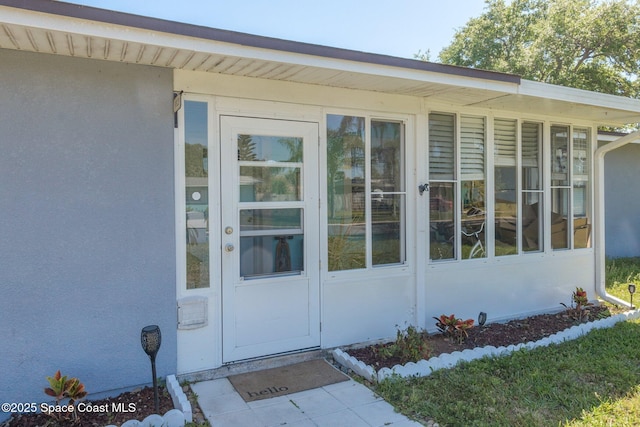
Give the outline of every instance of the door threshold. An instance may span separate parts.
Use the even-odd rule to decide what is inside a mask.
[[[179,381],[197,382],[224,378],[233,375],[279,367],[312,360],[326,358],[329,354],[328,350],[316,349],[307,349],[289,353],[274,355],[228,363],[218,368],[197,372],[178,375]]]

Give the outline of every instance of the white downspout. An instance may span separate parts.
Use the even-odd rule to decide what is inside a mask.
[[[625,306],[631,308],[630,303],[607,293],[605,285],[605,229],[604,170],[604,156],[609,152],[640,138],[640,131],[635,131],[603,146],[597,149],[594,154],[595,160],[595,212],[594,219],[596,223],[595,230],[595,243],[594,247],[595,259],[595,281],[597,294],[604,300],[617,305]]]

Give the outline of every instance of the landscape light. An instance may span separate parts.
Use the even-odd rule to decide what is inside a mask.
[[[155,360],[161,344],[161,332],[159,326],[155,325],[150,325],[143,328],[141,332],[141,344],[144,351],[151,358],[154,399],[155,413],[159,413],[159,402],[157,382]]]

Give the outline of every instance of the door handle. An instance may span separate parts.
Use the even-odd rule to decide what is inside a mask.
[[[225,251],[227,252],[231,252],[235,250],[233,249],[235,249],[233,244],[229,243],[228,242],[225,246]]]

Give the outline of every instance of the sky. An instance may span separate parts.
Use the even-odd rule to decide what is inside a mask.
[[[413,58],[416,53],[430,50],[430,60],[435,61],[439,52],[450,43],[456,30],[464,26],[470,18],[481,16],[485,6],[484,0],[317,0],[312,1],[300,0],[156,0],[149,1],[135,0],[65,0],[68,2],[168,20],[296,41],[407,58]]]

